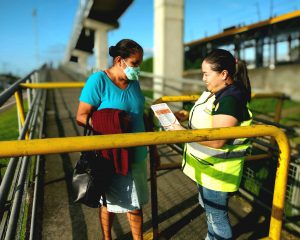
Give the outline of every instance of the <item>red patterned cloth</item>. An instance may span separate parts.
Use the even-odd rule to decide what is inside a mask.
[[[92,114],[92,121],[93,131],[94,135],[115,134],[126,133],[131,132],[131,118],[129,114],[122,110],[116,109],[112,109],[106,108],[108,109],[103,109],[96,111]],[[113,149],[101,150],[102,155],[106,160],[110,160],[114,162],[115,171],[117,174],[126,175],[128,171],[130,163],[130,159],[132,155],[132,149],[128,148],[115,148]]]

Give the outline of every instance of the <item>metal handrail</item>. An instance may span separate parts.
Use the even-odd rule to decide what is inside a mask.
[[[28,183],[29,179],[26,176],[28,172],[28,168],[30,159],[26,156],[21,158],[15,157],[10,158],[3,177],[1,180],[0,191],[0,207],[1,229],[0,234],[2,239],[5,232],[5,239],[12,239],[17,237],[16,232],[21,227],[19,217],[24,207],[22,204],[22,200],[24,197],[24,191],[28,191],[24,188]],[[15,95],[19,124],[19,135],[18,140],[32,138],[38,125],[39,114],[45,110],[41,109],[41,99],[46,100],[42,90],[37,90],[27,89],[28,112],[25,117],[21,84],[25,82],[32,82],[39,81],[42,79],[39,73],[45,70],[46,64],[43,64],[39,70],[34,70],[25,77],[17,81],[13,84],[10,87],[0,94],[0,105],[4,104],[13,94]],[[33,95],[33,101],[31,98]]]
[[[30,89],[34,89],[67,88],[79,88],[83,87],[85,83],[83,82],[63,82],[57,83],[53,82],[49,83],[23,83],[23,82],[19,84],[20,87]],[[66,147],[63,152],[82,151],[84,149],[80,150],[71,150],[67,148],[66,145],[61,145],[60,141],[56,141],[60,138],[53,138],[50,140],[54,141],[53,140],[60,144],[58,144],[58,145]],[[18,148],[17,149],[21,149],[20,146],[21,142],[24,143],[27,141],[30,141],[30,144],[34,144],[34,140],[24,140],[20,141],[16,141],[18,144],[14,146]],[[193,95],[195,96],[187,96],[190,97],[184,100],[191,101],[195,101],[200,96],[196,95]],[[9,232],[13,233],[15,225],[15,223],[10,226]],[[261,96],[264,97],[272,97],[271,94],[261,94]],[[131,146],[136,146],[145,145],[140,142],[141,143],[135,143]],[[105,146],[102,148],[113,148],[117,146],[113,145],[115,146],[108,145],[110,146]],[[117,144],[122,144],[122,148],[127,146],[124,146],[124,142],[123,140]],[[20,155],[27,155],[25,156],[33,155],[26,152],[24,154],[24,152]],[[46,148],[53,146],[52,142],[51,144],[47,143]],[[161,144],[158,142],[153,143],[153,139],[149,141],[153,144]],[[89,142],[88,147],[89,148],[85,150],[89,150],[92,146]],[[31,236],[31,240],[34,236],[34,231],[32,231]],[[35,225],[34,224],[35,219],[33,217],[32,219],[32,225]],[[177,136],[172,139],[177,139],[176,142],[177,143],[179,142]],[[0,202],[1,204],[2,198],[2,194],[0,194]],[[22,132],[23,136],[26,132],[23,127],[23,134]],[[100,149],[100,147],[96,145],[95,149]],[[133,139],[135,139],[139,136],[134,135]],[[8,141],[10,145],[14,141]],[[73,140],[70,138],[66,138],[68,139],[63,139],[66,140]],[[54,149],[55,152],[51,152],[53,153],[60,153],[55,150]],[[18,202],[15,204],[19,204],[19,200],[15,200]],[[14,234],[8,234],[8,236],[12,236]],[[104,142],[109,142],[108,140],[104,140]],[[0,142],[0,147],[1,149],[1,144],[4,142]],[[46,151],[48,152],[44,154],[46,154],[52,153],[50,152]],[[0,204],[0,210],[3,209]],[[259,96],[260,94],[256,94],[256,97]],[[110,140],[111,136],[107,135]],[[222,140],[226,138],[222,136]],[[165,140],[165,136],[161,139]],[[34,230],[34,226],[30,227]],[[182,101],[182,95],[181,98],[179,101]],[[15,162],[17,162],[17,160],[15,157]],[[144,144],[147,145],[151,145],[150,143],[148,144]],[[174,101],[174,98],[172,98],[172,101]],[[120,136],[116,137],[120,139]],[[144,136],[140,138],[144,139]],[[75,143],[71,143],[72,146],[73,145]],[[38,146],[34,146],[38,148],[40,147]],[[12,220],[10,221],[15,221],[16,219]],[[27,149],[28,146],[24,147]],[[1,155],[1,150],[0,152],[0,157]],[[0,189],[0,193],[1,193],[1,187]],[[165,143],[169,143],[167,142],[162,142]],[[16,152],[16,149],[13,150]],[[103,136],[101,137],[105,137],[107,136]],[[43,140],[39,140],[37,141],[41,141]],[[196,141],[200,141],[202,140],[198,140]],[[275,224],[277,223],[275,220]],[[281,225],[280,225],[280,229],[281,229]],[[35,155],[36,153],[32,154]],[[191,130],[194,131],[196,130]],[[149,134],[151,133],[146,133]],[[80,142],[82,141],[81,139]],[[281,222],[279,223],[282,224]]]
[[[279,162],[275,182],[273,202],[270,227],[269,236],[270,239],[280,239],[282,224],[282,219],[284,210],[285,192],[287,180],[287,174],[290,157],[290,148],[288,139],[283,131],[273,126],[261,125],[247,127],[236,127],[208,129],[159,132],[135,133],[119,134],[96,136],[92,136],[57,138],[12,141],[0,141],[0,157],[17,156],[23,156],[58,153],[85,151],[96,149],[103,149],[127,147],[150,145],[178,143],[205,141],[224,139],[232,139],[244,137],[248,138],[260,136],[270,136],[274,137],[278,144],[280,150],[279,157]]]
[[[31,240],[36,239],[36,221],[37,209],[37,205],[39,200],[38,193],[40,185],[40,173],[41,157],[39,154],[36,159],[36,166],[34,180],[35,184],[34,185],[33,195],[32,206],[31,220],[30,227],[30,234],[29,239]],[[40,122],[41,122],[40,130],[38,136],[41,140],[43,134],[44,124],[45,112],[46,98],[47,96],[46,91],[44,95],[43,93],[43,97],[41,109],[41,118]]]
[[[8,165],[4,176],[1,183],[0,188],[0,217],[1,215],[1,210],[4,207],[6,200],[10,187],[12,180],[13,180],[14,172],[17,166],[18,160],[17,156],[13,158],[11,158]],[[27,132],[29,128],[29,124],[31,120],[31,117],[33,113],[34,109],[31,109],[28,113],[21,133],[19,137],[18,136],[18,140],[20,140],[24,139]],[[37,100],[38,96],[37,94],[33,101],[33,104],[34,106]]]
[[[172,169],[177,168],[181,164],[177,163],[165,164],[161,164],[158,154],[157,150],[154,146],[150,146],[150,164],[151,186],[151,191],[152,213],[153,236],[156,239],[158,235],[158,218],[157,213],[158,215],[157,202],[157,194],[156,171],[159,170]],[[250,98],[274,98],[278,99],[275,110],[274,120],[275,124],[271,124],[273,125],[280,126],[279,122],[281,118],[281,114],[282,110],[283,102],[285,99],[289,99],[285,94],[281,93],[252,93]],[[187,95],[185,96],[163,96],[153,102],[153,104],[165,102],[190,102],[198,100],[200,96],[198,95]],[[246,156],[245,160],[257,160],[266,159],[274,155],[270,152],[264,154],[252,155]],[[153,120],[153,115],[150,111],[149,117],[149,121],[152,122]],[[275,141],[272,138],[270,145],[274,145]],[[285,185],[284,192],[286,188]]]
[[[86,82],[44,82],[40,83],[23,83],[19,85],[24,88],[39,89],[49,89],[66,88],[80,88],[84,87],[85,83]]]
[[[158,103],[167,102],[175,102],[192,101],[196,101],[201,96],[199,95],[184,95],[180,96],[163,96],[158,99],[154,101],[154,104]],[[253,93],[251,94],[251,98],[269,98],[284,99],[288,99],[290,98],[283,93],[279,93],[275,92],[276,93]]]
[[[29,78],[38,70],[34,70],[31,72],[23,78],[19,80],[14,83],[7,89],[3,91],[0,95],[0,107],[16,92],[19,88],[20,84],[26,82],[27,79],[31,79]],[[42,65],[41,69],[45,67],[47,65]]]
[[[24,88],[35,89],[47,89],[68,88],[80,88],[84,87],[85,83],[86,82],[43,82],[41,83],[21,83],[20,86]],[[290,98],[283,93],[279,93],[275,92],[276,93],[253,93],[251,94],[251,98],[261,99],[262,98],[275,98],[279,100],[276,106],[275,112],[274,121],[277,126],[279,126],[279,121],[281,117],[281,112],[283,104],[283,101]],[[154,105],[155,103],[168,102],[180,102],[195,101],[201,96],[199,95],[184,95],[180,96],[164,96],[154,101]],[[271,124],[266,122],[265,122],[267,124]],[[191,81],[190,79],[187,80]]]
[[[174,77],[166,77],[161,75],[157,75],[152,73],[142,71],[141,73],[141,77],[155,78],[158,79],[166,79],[171,82],[176,82],[190,84],[198,85],[199,86],[204,87],[206,86],[204,82],[202,81],[197,81],[197,79],[190,78]]]
[[[26,178],[26,173],[28,169],[29,160],[29,156],[26,156],[22,159],[20,172],[17,185],[17,189],[13,198],[13,200],[8,226],[6,232],[5,239],[13,239],[15,230],[18,222],[19,211],[21,206],[21,204]],[[35,128],[37,120],[38,112],[39,108],[37,107],[35,108],[34,109],[34,117],[33,115],[31,126]],[[39,103],[41,102],[42,94],[40,91],[36,96],[35,100]],[[30,134],[29,139],[33,138],[34,131],[31,131]],[[31,119],[31,115],[30,117],[29,115],[27,119]]]
[[[26,80],[30,78],[30,77],[37,71],[35,70],[33,71],[23,78],[19,80],[14,83],[8,88],[1,93],[0,96],[0,107],[18,90],[21,83],[26,82]]]

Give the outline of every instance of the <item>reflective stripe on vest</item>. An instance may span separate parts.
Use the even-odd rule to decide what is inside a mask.
[[[187,143],[185,147],[183,163],[183,172],[192,179],[204,187],[218,191],[232,192],[237,190],[241,179],[244,157],[250,145],[248,139],[243,138],[228,141],[222,148],[218,149],[209,147],[196,143]],[[214,97],[209,97],[209,93],[204,93],[195,104],[191,111],[190,118],[189,120],[191,128],[195,129],[212,127],[212,114],[211,114],[213,107]],[[241,126],[250,126],[252,121],[251,119],[238,124]]]

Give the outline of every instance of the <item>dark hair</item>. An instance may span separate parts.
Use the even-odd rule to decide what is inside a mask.
[[[109,47],[109,54],[114,60],[117,56],[121,56],[124,59],[129,57],[129,56],[138,52],[144,53],[143,52],[143,48],[136,42],[130,39],[122,39],[114,46]]]
[[[242,60],[236,60],[232,54],[228,51],[223,49],[214,49],[206,56],[204,60],[210,64],[211,64],[211,69],[214,71],[218,72],[222,72],[223,70],[227,70],[229,75],[233,80],[235,84],[242,88],[242,90],[245,90],[247,99],[249,102],[251,99],[251,87],[247,69],[246,62]]]

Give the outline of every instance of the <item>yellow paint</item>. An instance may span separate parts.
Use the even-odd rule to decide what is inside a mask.
[[[191,101],[195,101],[201,96],[197,95],[188,95],[186,96],[164,96],[160,98],[155,101],[154,100],[154,104],[158,103],[167,102],[182,102]]]
[[[255,125],[257,126],[243,127],[217,128],[210,129],[190,130],[159,132],[135,133],[94,136],[56,138],[27,140],[7,141],[0,141],[0,157],[6,157],[30,155],[48,154],[68,152],[74,152],[98,149],[116,148],[148,145],[193,142],[223,139],[229,139],[245,137],[270,136],[274,137],[278,144],[280,152],[279,157],[279,162],[276,174],[272,211],[269,236],[272,239],[279,240],[282,226],[282,220],[284,209],[285,193],[287,181],[287,176],[290,157],[290,148],[288,140],[283,131],[276,127],[267,125]]]
[[[152,240],[153,238],[153,232],[154,231],[151,230],[147,231],[147,232],[143,234],[143,239],[146,240]]]
[[[300,17],[300,10],[299,10],[285,14],[266,20],[256,23],[241,27],[228,30],[218,34],[208,37],[198,40],[190,42],[185,44],[185,46],[192,46],[207,42],[228,36],[230,36],[241,33],[246,32],[250,30],[256,29],[267,26],[284,21],[295,18]]]
[[[49,154],[69,152],[75,152],[99,149],[126,147],[149,145],[194,142],[210,140],[227,139],[231,139],[245,137],[270,136],[274,137],[278,144],[280,151],[278,168],[276,175],[271,219],[270,226],[269,239],[280,239],[280,235],[282,226],[282,220],[284,208],[285,192],[287,180],[287,175],[290,157],[290,149],[288,140],[286,136],[280,129],[273,126],[263,125],[255,125],[257,126],[207,129],[160,132],[135,133],[95,136],[76,137],[41,139],[28,140],[28,132],[26,135],[26,140],[6,141],[0,141],[0,157],[7,157],[31,155]],[[79,88],[83,87],[85,83],[81,82],[61,82],[59,83],[27,83],[21,84],[22,87],[31,88]],[[155,101],[155,103],[164,102],[175,102],[196,101],[200,95],[193,95],[191,96],[165,96]],[[19,113],[22,126],[24,125],[25,119],[24,110],[19,92],[15,93],[17,108]],[[280,98],[284,98],[284,94],[278,93],[273,94],[252,94],[252,98],[264,98],[269,97]],[[146,234],[149,239],[151,238],[150,234]],[[280,111],[278,106],[276,111]]]
[[[199,95],[184,95],[180,96],[164,96],[154,101],[154,104],[158,103],[167,102],[179,102],[196,101],[201,96]],[[281,93],[252,93],[251,96],[251,98],[269,98],[284,99],[286,98],[285,94]]]
[[[21,125],[23,128],[25,121],[25,116],[23,104],[21,97],[21,92],[17,91],[14,93],[16,102],[17,109],[19,116]],[[29,139],[29,136],[28,132],[26,132],[25,139]]]
[[[85,82],[45,82],[41,83],[24,83],[20,84],[21,87],[28,88],[50,89],[57,88],[82,88],[85,84]]]

